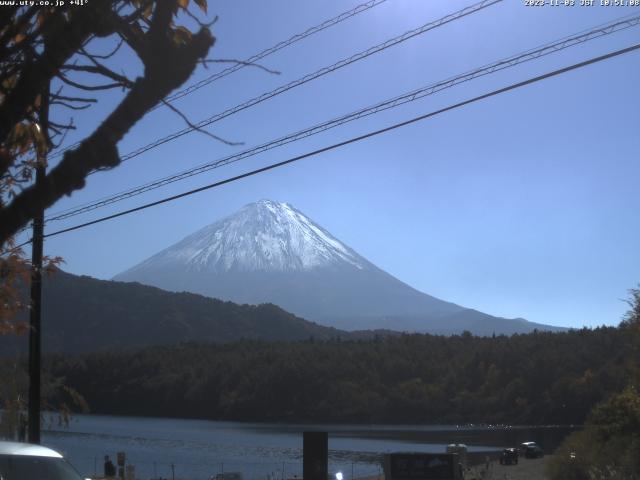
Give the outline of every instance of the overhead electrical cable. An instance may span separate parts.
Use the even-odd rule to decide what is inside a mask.
[[[213,74],[185,88],[171,94],[164,98],[164,101],[171,102],[188,95],[216,81],[250,65],[254,65],[259,61],[314,34],[322,31],[383,3],[389,0],[370,0],[357,6],[308,29],[259,52],[246,59]],[[50,158],[55,158],[78,146],[79,142],[75,143],[50,155]],[[161,103],[151,109],[150,112],[164,105]]]
[[[260,52],[252,56],[240,63],[227,68],[166,97],[165,100],[170,102],[183,97],[232,73],[257,62],[272,54],[285,48],[303,39],[337,24],[367,10],[387,1],[388,0],[371,0],[328,20],[305,31]]]
[[[349,57],[288,83],[214,115],[195,124],[156,140],[120,157],[122,162],[138,156],[152,149],[190,133],[196,131],[267,100],[349,65],[439,27],[477,12],[505,0],[483,0],[479,2],[436,20],[423,25]],[[101,170],[97,170],[90,173],[95,173]]]
[[[227,184],[302,160],[329,151],[373,137],[435,116],[482,100],[520,88],[553,77],[640,49],[640,44],[634,45],[555,70],[490,92],[410,119],[396,124],[355,137],[276,163],[194,189],[133,208],[77,225],[46,234],[45,238],[54,236],[73,231],[156,206]]]
[[[170,184],[238,161],[319,133],[358,119],[411,102],[467,81],[527,62],[603,36],[635,26],[640,25],[640,15],[630,18],[620,19],[582,32],[503,59],[484,66],[401,95],[288,135],[212,162],[207,163],[92,202],[58,212],[47,218],[47,222],[66,219]]]
[[[423,25],[361,52],[295,80],[240,104],[218,113],[194,125],[190,126],[154,141],[133,151],[121,156],[120,161],[124,162],[156,147],[204,127],[276,96],[350,64],[403,42],[409,39],[481,10],[504,0],[483,0],[439,19]],[[102,170],[93,170],[89,175],[96,173]]]

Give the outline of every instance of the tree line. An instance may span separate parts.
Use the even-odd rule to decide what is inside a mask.
[[[419,423],[556,424],[583,424],[593,406],[625,388],[636,371],[637,349],[634,338],[625,328],[602,327],[558,333],[542,332],[514,336],[475,337],[468,333],[449,337],[415,334],[358,341],[314,340],[291,342],[241,341],[223,345],[186,343],[175,346],[150,347],[133,351],[122,350],[76,355],[51,355],[46,358],[47,374],[82,394],[93,413],[251,421]]]
[[[566,438],[557,450],[555,455],[547,465],[547,475],[552,480],[613,480],[624,479],[635,480],[640,479],[640,299],[640,289],[630,289],[629,308],[620,325],[620,331],[624,334],[631,349],[626,359],[628,374],[628,383],[624,390],[614,393],[605,400],[595,405],[588,415],[583,429],[573,433]]]

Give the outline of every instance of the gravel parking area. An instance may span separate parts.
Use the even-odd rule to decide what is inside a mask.
[[[487,471],[484,465],[473,467],[470,470],[465,476],[465,480],[543,480],[547,479],[545,472],[545,465],[552,456],[548,455],[539,459],[529,459],[521,458],[517,465],[501,465],[496,461],[491,462]]]

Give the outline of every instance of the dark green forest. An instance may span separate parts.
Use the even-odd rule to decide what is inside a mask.
[[[291,341],[307,339],[311,336],[325,339],[353,334],[304,320],[272,304],[254,305],[242,305],[184,292],[180,293],[170,292],[136,283],[115,282],[74,275],[58,270],[54,276],[43,279],[43,292],[43,348],[49,352],[78,353],[117,348],[140,348],[151,345],[174,345],[179,342],[192,341],[214,343],[229,342],[246,338],[268,341],[281,340]],[[27,352],[28,336],[0,336],[0,355]],[[28,311],[24,310],[19,320],[28,321]],[[361,336],[371,335],[363,331]]]
[[[256,421],[321,422],[543,424],[582,424],[593,406],[626,387],[635,371],[637,361],[633,335],[625,328],[603,327],[559,333],[539,332],[523,335],[488,337],[475,337],[469,334],[447,337],[415,334],[361,341],[319,340],[280,342],[241,341],[228,344],[186,344],[145,348],[137,351],[111,351],[79,355],[50,355],[43,360],[49,375],[81,393],[94,413]]]

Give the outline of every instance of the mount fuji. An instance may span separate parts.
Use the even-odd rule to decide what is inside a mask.
[[[291,205],[267,200],[245,205],[241,210],[198,231],[115,277],[116,281],[134,281],[172,291],[186,291],[240,303],[258,304],[273,303],[299,316],[325,325],[347,330],[379,329],[446,334],[461,333],[464,329],[480,335],[523,333],[535,330],[561,330],[558,328],[517,319],[499,318],[441,300],[416,290],[372,264]]]

